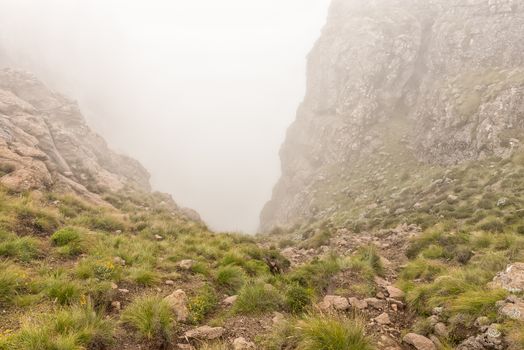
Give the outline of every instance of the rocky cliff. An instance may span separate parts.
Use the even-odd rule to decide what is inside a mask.
[[[150,191],[149,174],[137,161],[111,151],[104,140],[90,129],[75,102],[49,89],[28,72],[6,69],[0,71],[0,183],[12,191],[18,192],[42,189],[53,190],[72,191],[96,201],[100,200],[98,194],[107,191],[115,192],[130,186],[146,192]]]
[[[521,2],[510,0],[431,0],[422,2],[415,0],[333,0],[323,34],[309,55],[307,72],[308,80],[306,96],[298,111],[296,120],[288,131],[286,140],[281,150],[282,176],[274,190],[273,197],[261,213],[261,229],[265,231],[277,226],[287,226],[312,218],[323,218],[337,211],[349,209],[341,207],[339,194],[347,201],[367,196],[370,186],[359,188],[355,184],[356,178],[373,182],[374,187],[397,186],[390,178],[397,178],[404,172],[409,176],[432,167],[446,168],[464,162],[492,157],[507,158],[520,146],[524,131],[524,6]],[[376,206],[375,198],[366,205]]]

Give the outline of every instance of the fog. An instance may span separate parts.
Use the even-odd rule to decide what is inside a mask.
[[[254,232],[258,225],[258,215],[280,173],[278,151],[304,92],[306,55],[319,35],[326,16],[329,0],[0,0],[0,65],[26,69],[32,71],[54,89],[78,100],[90,125],[105,138],[114,149],[140,160],[151,173],[153,188],[172,194],[178,204],[196,209],[213,229]]]

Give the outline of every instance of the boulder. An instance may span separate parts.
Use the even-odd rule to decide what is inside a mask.
[[[318,306],[321,310],[326,311],[330,309],[333,309],[339,311],[344,311],[349,309],[350,305],[347,298],[338,296],[330,295],[326,295],[328,296],[325,296],[322,302],[318,304]]]
[[[189,311],[187,307],[187,296],[184,291],[179,289],[174,292],[165,298],[165,299],[172,309],[176,316],[178,322],[186,322],[189,316]]]
[[[412,345],[415,349],[420,350],[437,350],[435,345],[431,340],[424,336],[413,333],[409,333],[403,338],[403,342],[407,344]]]
[[[506,317],[510,319],[524,321],[524,300],[520,299],[516,299],[515,301],[511,302],[505,302],[501,308],[500,306],[499,313],[500,315]]]
[[[524,291],[524,263],[519,262],[508,266],[504,272],[500,272],[494,279],[492,285],[493,287],[497,287],[505,289],[512,293],[519,293]]]

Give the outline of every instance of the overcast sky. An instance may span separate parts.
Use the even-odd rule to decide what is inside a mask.
[[[254,232],[258,225],[258,215],[263,205],[269,198],[280,171],[278,152],[288,126],[294,119],[296,109],[305,92],[305,60],[325,21],[329,0],[0,0],[0,54],[9,65],[32,70],[52,87],[79,101],[91,126],[106,138],[112,147],[141,161],[151,173],[154,188],[172,194],[178,204],[196,209],[214,229]]]

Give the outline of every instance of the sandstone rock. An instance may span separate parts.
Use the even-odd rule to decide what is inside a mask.
[[[112,301],[111,304],[111,306],[114,310],[119,311],[121,310],[121,303],[118,301]]]
[[[170,306],[177,317],[177,321],[182,322],[186,322],[189,316],[189,311],[187,307],[187,296],[184,291],[179,289],[175,291],[164,299]]]
[[[503,288],[513,293],[519,293],[524,291],[524,263],[515,263],[508,266],[506,270],[500,273],[495,277],[493,281],[493,285],[497,287]]]
[[[494,324],[489,327],[488,328],[485,333],[470,337],[457,346],[457,350],[483,350],[487,349],[494,350],[501,350],[506,349],[505,343],[498,325]]]
[[[233,342],[233,346],[234,350],[245,350],[256,349],[255,343],[247,341],[245,338],[241,337],[238,338],[236,338]]]
[[[350,305],[347,299],[343,297],[331,295],[326,295],[328,296],[325,296],[322,302],[318,304],[318,307],[322,310],[326,311],[330,309],[333,309],[339,311],[344,311],[350,308]]]
[[[14,191],[23,191],[35,189],[43,189],[53,184],[58,188],[64,187],[94,201],[98,204],[103,202],[99,196],[86,189],[93,186],[106,188],[117,192],[129,183],[147,192],[150,191],[149,174],[138,162],[125,156],[119,155],[110,150],[105,141],[88,127],[76,103],[52,91],[28,72],[3,68],[0,72],[0,139],[8,142],[0,142],[0,159],[9,159],[15,167],[14,171],[0,179],[3,184]],[[80,163],[81,167],[71,166]],[[63,183],[63,178],[70,178]]]
[[[416,348],[414,349],[421,350],[437,350],[436,347],[432,341],[424,336],[413,333],[410,333],[405,336],[404,335],[403,341],[407,344],[411,345]]]
[[[449,334],[448,328],[447,327],[444,323],[440,322],[434,325],[434,331],[436,335],[440,337],[447,338]]]
[[[378,324],[383,325],[389,325],[391,324],[391,320],[388,314],[386,313],[382,313],[382,314],[375,318],[375,320]]]
[[[236,301],[238,297],[238,295],[233,295],[228,297],[223,300],[223,304],[226,305],[230,306],[234,304]]]
[[[351,306],[356,309],[361,310],[366,309],[368,306],[367,302],[365,300],[361,300],[357,298],[353,297],[349,297],[348,300]]]
[[[385,305],[385,302],[382,300],[375,298],[367,298],[363,300],[370,306],[378,310],[383,310]]]
[[[126,265],[126,261],[120,257],[116,256],[113,260],[116,265],[124,266]]]
[[[208,340],[212,340],[217,339],[223,336],[225,329],[221,327],[212,327],[205,325],[185,332],[184,336],[189,339]]]
[[[389,286],[386,288],[390,298],[401,300],[404,298],[405,294],[402,290],[393,286]]]
[[[275,325],[285,321],[285,317],[282,313],[276,312],[274,312],[272,320],[273,324]]]
[[[178,264],[179,267],[185,270],[190,270],[194,266],[195,262],[194,260],[187,259],[185,260],[181,260]]]
[[[508,302],[504,303],[502,307],[499,310],[499,314],[510,319],[524,321],[524,300],[520,299],[518,299],[514,302]]]

